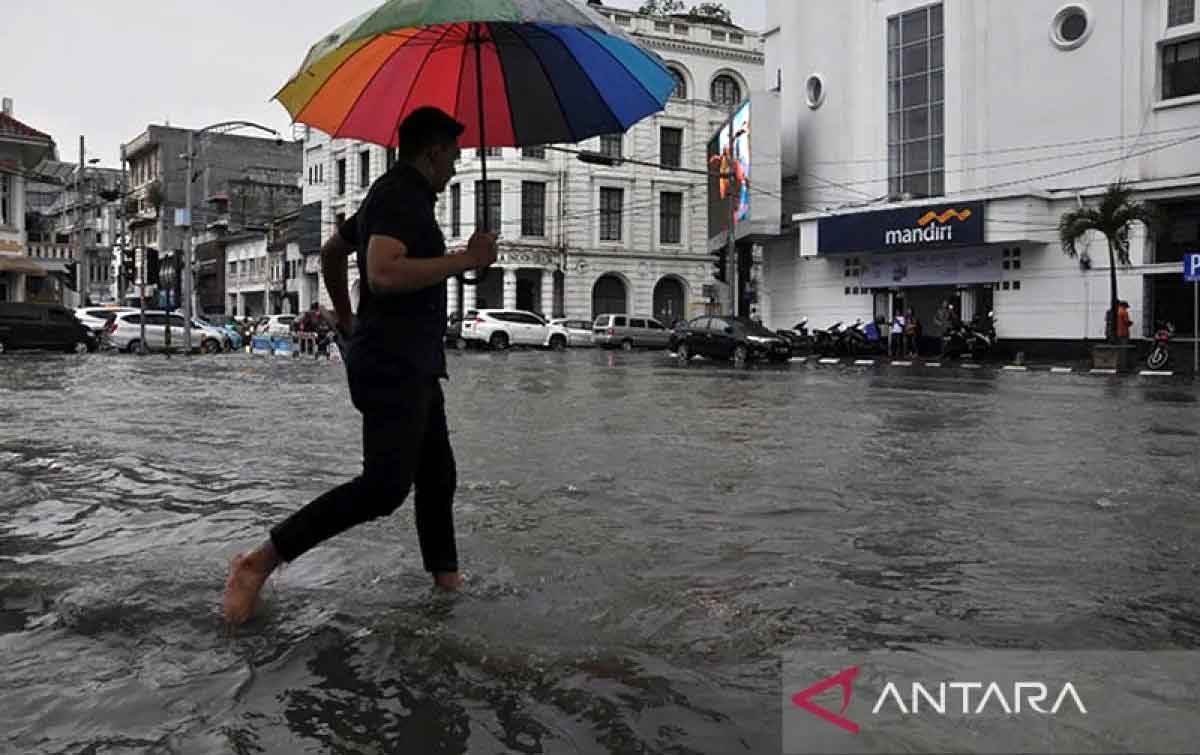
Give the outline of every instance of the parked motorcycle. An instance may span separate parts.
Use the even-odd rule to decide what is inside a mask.
[[[1168,366],[1170,362],[1169,342],[1174,332],[1174,323],[1166,322],[1157,330],[1154,339],[1154,344],[1147,358],[1146,365],[1151,370],[1161,370]]]
[[[983,360],[994,349],[996,342],[995,316],[993,312],[988,312],[986,316],[976,316],[970,324],[959,322],[954,326],[949,327],[943,335],[942,344],[942,358],[954,359],[969,355],[975,361]]]
[[[842,331],[842,322],[838,321],[825,330],[813,330],[813,350],[822,356],[831,357],[837,353],[837,345],[841,337]]]
[[[791,329],[784,329],[776,331],[778,335],[786,339],[791,346],[793,353],[811,353],[814,349],[814,339],[808,330],[808,319],[804,318]]]

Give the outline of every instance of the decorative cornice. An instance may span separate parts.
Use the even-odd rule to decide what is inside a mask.
[[[637,35],[639,39],[648,47],[661,50],[686,53],[757,65],[762,65],[766,62],[764,54],[756,51],[741,51],[695,43],[662,39]]]

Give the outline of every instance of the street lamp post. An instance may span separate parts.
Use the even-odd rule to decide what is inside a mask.
[[[277,130],[250,121],[236,120],[213,124],[197,131],[187,130],[187,150],[184,156],[186,164],[185,205],[185,260],[182,283],[185,315],[184,332],[184,342],[185,354],[191,354],[192,340],[192,322],[194,315],[193,290],[194,254],[192,213],[193,195],[192,186],[194,179],[194,138],[209,133],[228,133],[245,128],[255,129],[276,136],[276,144],[282,144],[282,137]]]

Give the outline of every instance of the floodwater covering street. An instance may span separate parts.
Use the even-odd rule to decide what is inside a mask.
[[[456,597],[434,595],[422,570],[410,506],[319,547],[272,578],[258,619],[228,635],[217,611],[229,558],[309,499],[355,474],[360,461],[359,427],[339,364],[233,355],[195,358],[11,355],[0,359],[0,750],[10,752],[778,753],[780,653],[798,649],[917,647],[1195,649],[1200,642],[1198,463],[1200,387],[1187,382],[987,371],[878,371],[798,365],[746,370],[699,362],[682,369],[661,353],[450,353],[447,404],[460,481],[456,512],[467,589]]]

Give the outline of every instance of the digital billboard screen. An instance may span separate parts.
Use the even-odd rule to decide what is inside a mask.
[[[708,153],[710,174],[709,183],[709,238],[725,233],[729,225],[730,197],[734,198],[734,225],[749,221],[751,205],[751,164],[750,131],[751,113],[750,102],[748,101],[737,109],[729,121],[723,126],[709,143]]]

